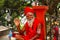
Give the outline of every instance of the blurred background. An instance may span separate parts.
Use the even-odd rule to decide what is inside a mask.
[[[48,40],[51,40],[52,37],[53,39],[51,32],[53,24],[55,27],[55,25],[59,27],[60,29],[60,0],[0,0],[0,26],[3,26],[12,28],[13,31],[17,31],[16,26],[15,26],[13,21],[15,17],[20,17],[20,19],[24,18],[25,17],[23,13],[24,13],[24,10],[25,6],[29,6],[32,7],[32,2],[40,3],[37,5],[41,5],[39,6],[44,5],[45,5],[49,7],[49,9],[46,13],[45,17],[46,25],[46,34],[47,34],[46,38],[48,39],[49,37],[51,38]]]

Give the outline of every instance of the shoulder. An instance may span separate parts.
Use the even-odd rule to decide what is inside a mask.
[[[38,19],[36,17],[34,21],[37,23],[40,23]]]

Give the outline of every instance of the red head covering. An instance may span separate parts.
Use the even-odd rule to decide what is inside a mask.
[[[24,13],[25,15],[29,12],[34,13],[34,11],[31,7],[27,7],[24,9]]]

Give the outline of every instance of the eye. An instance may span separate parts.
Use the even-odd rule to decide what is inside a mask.
[[[28,17],[30,16],[25,16]]]
[[[31,14],[30,16],[32,16]]]

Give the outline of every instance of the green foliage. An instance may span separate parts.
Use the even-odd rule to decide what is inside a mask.
[[[11,0],[6,0],[5,3],[5,5],[4,6],[12,9],[13,8],[18,8],[20,3],[20,1],[18,0],[19,1]]]
[[[0,0],[0,9],[3,7],[5,0]]]
[[[57,8],[60,8],[60,3],[58,3]]]
[[[11,25],[15,26],[14,25],[13,23],[12,23],[15,17],[20,16],[18,15],[23,14],[23,11],[26,6],[31,6],[31,1],[29,4],[28,1],[18,0],[0,0],[0,12],[1,12],[1,10],[2,8],[5,12],[8,7],[11,11],[11,15],[9,16],[13,17],[11,19]],[[2,21],[4,26],[5,25],[7,24],[7,20],[5,18],[7,15],[8,14],[4,12],[4,13],[0,13],[0,15],[1,15],[0,18],[1,20],[0,21]]]

